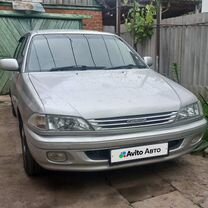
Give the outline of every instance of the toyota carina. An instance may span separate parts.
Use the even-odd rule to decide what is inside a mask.
[[[32,175],[38,174],[42,168],[51,170],[78,171],[92,171],[116,169],[170,160],[190,152],[200,143],[206,128],[206,121],[203,115],[201,104],[196,96],[180,85],[149,68],[152,64],[151,56],[142,58],[121,38],[112,34],[88,31],[75,31],[50,30],[46,31],[32,31],[21,37],[13,58],[0,60],[0,69],[12,71],[10,93],[13,113],[18,119],[22,145],[24,167],[27,174]]]

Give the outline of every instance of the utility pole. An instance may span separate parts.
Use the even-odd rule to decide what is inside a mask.
[[[120,35],[120,28],[121,20],[120,22],[121,14],[121,0],[116,0],[116,33],[119,37]]]
[[[161,15],[161,0],[156,0],[156,6],[157,18],[156,22],[157,20],[156,33],[156,59],[155,61],[156,65],[156,69],[158,73],[160,70],[160,31]]]

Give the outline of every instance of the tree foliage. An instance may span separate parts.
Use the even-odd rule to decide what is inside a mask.
[[[128,16],[126,20],[126,22],[127,30],[133,35],[134,41],[135,44],[139,42],[143,42],[144,40],[149,39],[151,38],[154,32],[153,27],[154,29],[154,17],[156,14],[156,8],[151,4],[144,6],[146,7],[142,7],[136,2],[135,1],[133,8],[129,10]]]

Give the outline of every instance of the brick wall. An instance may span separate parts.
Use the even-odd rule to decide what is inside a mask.
[[[6,11],[12,10],[10,6],[0,6],[0,10],[8,10]]]
[[[102,31],[103,29],[102,11],[86,10],[81,9],[79,10],[60,9],[53,9],[49,8],[51,9],[45,9],[47,13],[51,13],[66,14],[70,14],[85,15],[89,15],[93,17],[89,19],[83,19],[84,29],[89,30],[93,30]],[[11,6],[0,6],[0,10],[12,10]]]
[[[101,31],[103,30],[103,28],[102,11],[98,11],[82,10],[73,10],[55,9],[46,9],[46,12],[49,13],[69,14],[85,15],[89,15],[93,17],[90,19],[83,19],[84,29],[90,30],[94,30]]]

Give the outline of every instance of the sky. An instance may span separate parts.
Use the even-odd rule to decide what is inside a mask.
[[[202,0],[202,12],[208,12],[208,0]]]

